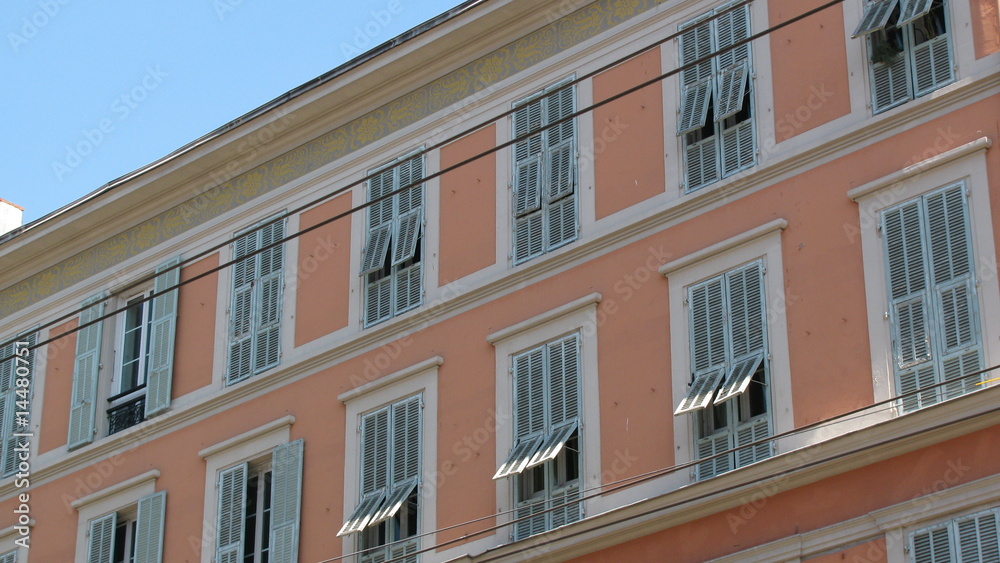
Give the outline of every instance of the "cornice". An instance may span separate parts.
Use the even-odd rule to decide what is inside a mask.
[[[570,314],[574,313],[589,306],[595,305],[601,301],[602,297],[601,293],[596,292],[562,305],[531,318],[495,332],[488,335],[486,340],[491,344],[495,345],[498,343]]]
[[[788,222],[784,218],[779,218],[760,226],[756,227],[720,242],[663,265],[658,270],[661,275],[668,276],[679,270],[686,268],[705,259],[732,249],[774,232],[787,228]]]
[[[440,356],[435,356],[422,361],[354,388],[338,395],[338,400],[345,404],[355,399],[413,376],[438,367],[442,365],[445,360]]]

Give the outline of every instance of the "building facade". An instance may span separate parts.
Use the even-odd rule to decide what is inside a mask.
[[[1000,238],[1000,16],[994,0],[757,0],[746,2],[622,0],[472,0],[64,209],[0,237],[0,422],[0,562],[50,561],[117,562],[524,561],[998,561],[1000,509],[1000,295],[997,261]]]

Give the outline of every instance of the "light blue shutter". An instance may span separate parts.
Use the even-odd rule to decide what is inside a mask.
[[[914,96],[920,96],[937,89],[953,80],[953,67],[951,49],[947,35],[942,35],[913,47]]]
[[[715,119],[719,121],[742,110],[744,96],[749,84],[750,44],[745,43],[730,50],[720,53],[717,58],[719,78],[716,82],[717,91],[715,95],[717,102]],[[748,119],[721,131],[721,153],[722,175],[727,176],[739,170],[753,165],[756,159],[752,120]],[[744,6],[721,16],[716,21],[719,51],[750,37],[750,25],[749,6]]]
[[[386,489],[389,484],[389,407],[362,416],[361,432],[362,448],[362,468],[361,491],[363,495],[376,491]]]
[[[720,121],[737,113],[742,110],[749,73],[747,63],[745,61],[722,71],[718,79],[717,90],[718,94],[717,99],[718,106],[715,110],[715,120]]]
[[[901,11],[896,25],[901,27],[918,19],[929,13],[934,0],[905,0],[901,7]]]
[[[283,243],[265,250],[258,255],[259,265],[258,279],[255,283],[256,287],[255,299],[256,305],[254,343],[254,374],[278,365],[280,357],[280,331],[282,296],[284,283],[283,260]],[[285,221],[283,219],[260,228],[260,248],[264,248],[283,239],[285,235]]]
[[[745,392],[753,376],[764,360],[765,346],[765,319],[763,265],[759,260],[747,266],[726,274],[727,295],[729,316],[730,346],[733,361],[729,367],[728,374],[719,391],[714,403],[719,404]]]
[[[514,183],[513,187],[514,243],[513,257],[515,264],[541,254],[544,250],[542,217],[540,211],[541,206],[543,153],[542,134],[538,133],[518,141],[514,146]],[[538,130],[543,122],[542,99],[536,99],[519,107],[512,115],[513,132],[514,138],[520,138]]]
[[[392,243],[393,247],[392,266],[400,266],[408,260],[417,258],[421,237],[423,217],[423,184],[418,184],[403,191],[397,197],[397,216],[395,220],[396,230]],[[422,265],[419,260],[405,268],[399,268],[394,272],[395,280],[393,289],[394,295],[394,315],[419,306],[422,301]],[[423,156],[417,156],[399,163],[399,188],[413,184],[424,177]]]
[[[721,432],[698,440],[696,446],[698,459],[703,460],[696,465],[697,479],[702,480],[730,471],[732,467],[732,455],[720,455],[712,459],[707,458],[729,450],[729,433]]]
[[[909,81],[907,77],[907,63],[906,58],[902,53],[887,62],[872,62],[871,66],[872,88],[872,106],[875,113],[888,109],[906,101],[910,98]]]
[[[409,479],[419,477],[420,473],[420,440],[421,396],[415,396],[392,405],[392,412],[393,426],[392,431],[393,441],[392,445],[393,471],[392,480],[393,484],[399,484]]]
[[[718,70],[722,71],[737,65],[741,65],[750,60],[750,43],[745,43],[728,50],[723,50],[750,37],[750,23],[749,6],[745,5],[737,9],[719,16],[715,22],[717,30],[717,48],[721,53],[717,56]]]
[[[714,49],[712,39],[711,22],[696,23],[688,23],[681,26],[683,32],[679,38],[680,64],[684,66],[693,63],[697,60],[706,57],[712,53]],[[711,57],[693,67],[682,70],[681,75],[681,82],[683,86],[688,86],[711,78],[713,74]],[[703,20],[707,15],[698,19]]]
[[[243,463],[220,472],[218,488],[217,550],[215,563],[241,563],[243,555],[243,534],[244,512],[246,504],[246,489],[248,474],[248,465]]]
[[[680,109],[677,127],[677,135],[688,133],[704,127],[707,117],[709,104],[712,92],[712,82],[710,78],[694,84],[682,86]]]
[[[149,363],[147,377],[147,392],[144,416],[149,417],[163,412],[169,408],[171,399],[171,387],[177,312],[178,290],[174,289],[164,293],[167,289],[178,285],[180,277],[180,268],[174,267],[181,263],[179,255],[156,268],[158,274],[154,283],[155,296],[152,301],[152,314],[150,323],[149,348]]]
[[[161,563],[162,558],[166,494],[165,490],[142,498],[138,501],[136,526],[135,553],[134,563]]]
[[[547,379],[549,400],[549,414],[548,427],[550,431],[554,427],[578,419],[579,415],[579,392],[580,386],[579,339],[577,334],[546,344],[548,375]]]
[[[87,563],[113,563],[114,537],[117,522],[117,513],[113,512],[107,515],[90,522],[89,533]]]
[[[78,331],[68,436],[68,448],[73,449],[92,442],[95,432],[96,403],[98,392],[100,360],[100,352],[102,337],[102,320]],[[98,295],[83,302],[79,320],[80,327],[102,317],[104,312],[103,295]]]
[[[18,553],[16,549],[15,550],[7,552],[1,555],[0,556],[0,563],[17,563],[18,559],[17,558]]]
[[[859,24],[852,35],[852,38],[856,38],[861,37],[882,29],[886,26],[895,6],[898,0],[875,0],[867,4],[865,11]]]
[[[1000,561],[1000,542],[998,542],[998,508],[956,520],[958,557],[959,563],[985,562]]]
[[[547,237],[546,246],[549,250],[574,240],[577,233],[577,217],[575,187],[575,119],[570,119],[545,131],[546,143],[545,167],[547,171],[545,194],[546,206]],[[575,109],[575,94],[573,86],[567,86],[548,94],[545,99],[546,123],[554,123],[573,114]]]
[[[298,559],[299,525],[302,484],[302,468],[304,443],[302,439],[276,447],[272,453],[271,525],[270,540],[272,563],[296,563]]]
[[[703,127],[708,117],[708,108],[715,88],[714,84],[713,59],[709,58],[692,67],[682,70],[681,77],[682,107],[678,119],[677,135],[685,135]],[[689,192],[719,180],[717,140],[713,134],[706,138],[690,143],[684,138],[685,176],[685,190]],[[682,34],[679,39],[680,63],[683,67],[711,54],[715,48],[715,40],[712,22],[703,21],[707,14],[694,22],[681,25]]]
[[[233,244],[233,258],[238,261],[233,266],[232,273],[233,279],[232,290],[233,294],[230,316],[229,358],[225,384],[233,384],[250,376],[253,372],[254,296],[254,283],[257,273],[258,256],[251,256],[241,259],[259,248],[258,233],[254,231],[237,238]]]
[[[928,297],[921,227],[919,202],[913,202],[886,212],[883,217],[883,228],[886,247],[891,315],[897,367],[900,371],[899,375],[901,388],[920,388],[909,380],[916,378],[916,370],[908,369],[931,360],[931,351],[927,321],[926,305]]]
[[[0,424],[2,424],[2,435],[0,435],[0,446],[2,450],[0,457],[0,472],[4,478],[14,474],[17,469],[17,449],[19,438],[13,434],[27,432],[29,421],[24,417],[19,418],[16,413],[25,411],[17,407],[17,401],[30,401],[33,391],[31,386],[21,392],[27,392],[27,398],[17,395],[20,388],[16,385],[18,362],[18,358],[24,359],[19,366],[28,368],[28,373],[34,374],[34,366],[35,350],[29,350],[27,356],[20,356],[0,364]],[[17,341],[27,342],[27,347],[35,346],[37,339],[37,332],[18,336]],[[15,354],[18,349],[15,344],[11,344],[0,348],[0,357],[7,357]]]
[[[697,375],[704,371],[722,367],[725,361],[726,338],[725,321],[725,303],[723,289],[724,278],[720,276],[689,288],[688,303],[690,313],[691,333],[690,337],[693,374]]]
[[[914,563],[953,563],[951,543],[948,526],[944,525],[918,532],[911,535],[911,553]]]
[[[545,404],[544,347],[539,347],[517,355],[513,358],[514,368],[515,438],[521,438],[536,433],[545,432]]]

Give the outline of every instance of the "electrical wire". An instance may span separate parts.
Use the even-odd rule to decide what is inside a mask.
[[[141,277],[116,290],[116,293],[123,293],[151,282],[159,275],[184,266],[207,256],[219,250],[252,232],[256,232],[288,217],[304,211],[356,187],[379,175],[382,171],[366,173],[359,179],[299,206],[285,212],[272,220],[255,226],[194,255],[180,260],[178,264],[165,268],[159,272]],[[573,86],[643,54],[681,36],[686,31],[679,31],[596,69],[564,83],[563,87]],[[495,123],[517,111],[519,107],[513,107],[489,119],[459,132],[441,141],[415,150],[409,158],[417,158]],[[755,0],[742,0],[702,21],[711,21],[728,14],[753,2]],[[77,315],[79,311],[75,310],[37,327],[36,331],[58,324]],[[558,124],[551,124],[521,137],[518,141],[536,135],[541,131]],[[684,66],[684,69],[698,65],[709,56]],[[398,190],[401,191],[421,183],[429,178],[425,178]],[[15,339],[0,343],[0,347],[15,343]],[[107,318],[124,310],[124,306],[100,320]],[[10,358],[2,358],[0,362],[5,361]]]
[[[728,449],[713,455],[613,481],[589,488],[581,489],[581,493],[597,491],[593,494],[583,494],[579,499],[537,511],[532,510],[531,515],[478,531],[416,552],[420,553],[467,540],[533,518],[538,515],[562,509],[584,501],[630,487],[731,454],[737,451],[773,442],[809,431],[892,410],[896,403],[908,397],[928,392],[944,386],[999,369],[1000,365],[991,367],[940,382],[917,390],[904,393],[819,421],[812,423],[734,448]],[[402,540],[388,543],[379,547],[387,547],[403,543],[418,538],[466,526],[543,504],[548,501],[543,499],[522,506],[498,512],[471,520],[415,535]],[[329,563],[365,553],[357,551],[317,563]]]

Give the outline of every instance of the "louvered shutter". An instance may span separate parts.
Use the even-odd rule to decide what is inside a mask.
[[[542,215],[539,213],[535,213],[515,220],[514,232],[514,253],[513,258],[515,265],[534,257],[541,255],[544,250],[543,227]]]
[[[418,485],[418,480],[414,477],[403,482],[395,485],[390,489],[380,509],[374,512],[367,526],[373,526],[392,518],[402,507]]]
[[[416,263],[404,269],[399,269],[394,276],[394,284],[393,291],[395,295],[395,305],[394,314],[399,314],[420,305],[423,293],[422,288],[422,263]]]
[[[414,256],[419,240],[422,221],[423,184],[417,184],[404,190],[397,195],[398,207],[392,244],[393,248],[392,265],[398,265]],[[399,184],[396,188],[402,188],[419,182],[424,176],[422,155],[404,161],[398,166],[399,174]]]
[[[994,509],[956,520],[958,563],[987,562],[1000,561],[1000,540],[998,540],[998,509]]]
[[[718,78],[717,89],[718,93],[717,102],[718,106],[715,110],[715,120],[720,121],[737,113],[742,110],[746,89],[748,73],[747,63],[744,61],[722,71]]]
[[[166,494],[165,490],[145,497],[138,501],[136,522],[135,557],[133,563],[161,563],[162,558]]]
[[[757,261],[748,266],[726,274],[731,332],[733,357],[739,357],[763,351],[765,339],[764,330],[765,315],[763,290],[763,263]]]
[[[20,367],[27,368],[29,374],[34,374],[35,350],[28,350],[27,356],[20,356],[0,364],[0,424],[2,424],[2,435],[0,435],[0,447],[2,447],[2,456],[0,456],[0,473],[5,477],[12,475],[17,471],[17,449],[19,438],[13,434],[27,432],[29,420],[25,418],[18,419],[17,413],[25,410],[17,408],[17,401],[30,401],[33,390],[31,386],[24,390],[28,395],[27,399],[17,396],[20,388],[16,385],[18,362],[18,358],[23,359]],[[30,333],[17,337],[18,341],[26,342],[28,349],[37,343],[37,333]],[[0,349],[0,357],[7,357],[15,354],[17,350],[16,344],[12,343]],[[30,377],[29,384],[34,380]]]
[[[895,6],[897,5],[897,0],[875,0],[867,4],[864,13],[858,26],[852,35],[852,38],[856,38],[861,37],[882,29],[886,26]]]
[[[884,213],[883,223],[893,323],[896,348],[896,360],[898,368],[906,368],[930,360],[931,356],[926,310],[927,282],[925,275],[924,253],[920,221],[920,209],[917,201]]]
[[[254,374],[279,364],[280,356],[280,329],[282,297],[284,281],[283,272],[283,244],[279,244],[259,253],[259,280],[255,283],[256,318],[254,338]],[[260,248],[264,248],[283,239],[285,235],[285,223],[284,218],[260,228]]]
[[[415,396],[404,401],[399,402],[392,405],[393,430],[392,457],[393,472],[392,479],[393,484],[399,484],[410,479],[418,477],[420,473],[419,455],[420,451],[420,430],[421,396]]]
[[[246,489],[248,474],[248,465],[244,463],[220,472],[218,488],[219,503],[218,508],[217,536],[218,540],[215,563],[241,563],[243,555],[243,534],[244,508],[246,504]]]
[[[494,480],[510,476],[522,472],[537,451],[543,440],[544,435],[536,435],[518,439],[515,443],[510,453],[503,463],[502,463],[493,477]]]
[[[771,456],[771,441],[765,441],[770,435],[769,424],[767,418],[761,418],[740,426],[735,430],[735,448],[741,448],[736,451],[736,467],[742,467],[762,460]],[[754,445],[750,445],[755,442],[761,442]]]
[[[152,301],[152,312],[150,324],[149,347],[149,364],[147,372],[147,391],[145,409],[145,416],[149,417],[166,411],[170,405],[178,294],[178,289],[165,290],[178,285],[180,277],[180,269],[176,267],[180,262],[179,255],[156,268],[158,274],[154,283],[155,296]]]
[[[575,179],[574,119],[569,119],[545,131],[547,177],[545,193],[546,207],[544,211],[548,226],[547,231],[546,249],[551,249],[576,239],[577,223],[576,199],[574,187]],[[545,99],[546,123],[553,124],[572,115],[574,111],[574,90],[571,85],[548,94]]]
[[[514,356],[515,408],[515,430],[517,438],[545,431],[545,400],[544,347],[539,347]]]
[[[743,64],[750,59],[750,46],[748,42],[727,50],[730,47],[750,37],[750,23],[749,6],[744,6],[719,16],[714,23],[717,27],[718,41],[717,49],[721,52],[717,55],[718,70],[723,71],[737,65]]]
[[[395,180],[396,176],[395,168],[389,168],[374,175],[369,181],[369,189],[368,200],[373,202],[368,211],[368,230],[370,231],[380,226],[390,223],[393,217],[393,197],[387,197],[379,201],[374,201],[386,196],[395,190],[398,186]]]
[[[696,446],[698,459],[703,461],[699,462],[696,467],[697,477],[700,481],[732,470],[732,455],[720,455],[716,457],[711,457],[729,450],[729,433],[718,433],[698,440]]]
[[[361,492],[365,494],[384,489],[389,485],[388,478],[390,444],[389,439],[389,408],[384,408],[365,415],[362,419],[361,437],[362,441],[362,473]]]
[[[113,512],[107,515],[90,522],[89,531],[87,563],[113,563],[114,537],[117,524],[117,513]]]
[[[691,321],[691,351],[695,375],[706,370],[723,366],[725,359],[725,300],[723,290],[724,277],[717,277],[690,288],[688,296]]]
[[[953,67],[951,50],[947,36],[943,35],[916,45],[912,48],[914,87],[914,96],[920,96],[937,89],[953,80]]]
[[[260,256],[246,256],[259,248],[258,234],[255,230],[236,239],[233,244],[233,259],[238,261],[233,265],[232,304],[230,312],[230,344],[228,366],[226,377],[226,385],[240,381],[250,376],[253,370],[254,308],[254,284],[258,269],[257,264]]]
[[[96,402],[97,396],[103,321],[97,322],[77,332],[76,355],[73,378],[73,385],[68,437],[68,448],[73,449],[92,442],[95,431]],[[103,296],[99,295],[84,301],[79,318],[79,327],[103,317],[104,311]]]
[[[16,549],[0,555],[0,563],[17,563],[17,551]]]
[[[875,62],[871,64],[873,112],[878,112],[888,109],[906,101],[910,98],[909,82],[907,76],[907,62],[905,57],[901,54],[886,62]]]
[[[753,165],[756,157],[752,124],[751,120],[741,122],[737,125],[724,130],[721,135],[721,151],[722,171],[723,177],[735,172]]]
[[[302,481],[302,470],[304,441],[301,439],[275,448],[272,453],[271,518],[270,545],[271,549],[270,562],[275,563],[296,563],[298,559],[299,528]]]
[[[556,458],[562,449],[572,436],[577,430],[579,425],[576,420],[556,427],[540,442],[534,454],[533,453],[523,469],[528,469],[552,460]]]
[[[549,390],[550,404],[548,426],[550,428],[575,420],[579,417],[579,338],[576,334],[547,344],[548,375],[547,380]]]
[[[386,277],[367,284],[365,298],[365,323],[367,327],[390,318],[392,314],[391,298],[392,286],[392,277]]]
[[[914,563],[952,563],[952,549],[947,526],[943,526],[916,533],[911,536],[911,553]]]
[[[682,86],[681,95],[680,114],[678,120],[677,131],[678,135],[688,133],[704,127],[707,117],[709,104],[712,92],[712,79],[709,78],[696,83]]]
[[[928,14],[932,6],[934,0],[905,0],[901,6],[901,11],[896,26],[901,27],[918,19]],[[888,11],[891,13],[891,9]]]
[[[385,259],[389,250],[392,231],[392,222],[378,227],[370,231],[369,230],[367,244],[363,254],[360,272],[362,276],[384,268]]]
[[[753,375],[757,372],[763,361],[763,353],[761,352],[753,356],[734,362],[714,402],[716,404],[720,404],[745,392],[751,382]]]
[[[383,488],[363,495],[358,505],[342,527],[337,535],[341,536],[362,531],[369,523],[372,517],[380,508],[383,504],[386,492]]]
[[[719,179],[719,169],[717,145],[715,135],[705,139],[685,146],[686,178],[686,191],[691,191],[715,182]]]
[[[682,25],[682,33],[679,38],[680,64],[685,66],[712,54],[713,50],[712,32],[710,22],[698,23]],[[683,86],[688,86],[711,78],[713,74],[711,57],[691,67],[683,69],[681,73],[681,82]]]
[[[542,154],[540,153],[523,159],[515,164],[514,183],[514,205],[513,211],[515,217],[521,217],[528,213],[534,212],[540,209],[541,199]]]
[[[421,210],[417,208],[399,217],[395,224],[395,232],[392,238],[394,242],[393,247],[392,265],[395,266],[400,264],[413,257],[419,240],[421,221],[422,217]]]

